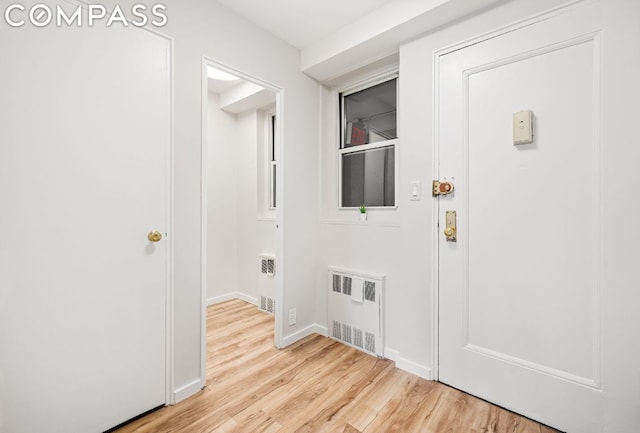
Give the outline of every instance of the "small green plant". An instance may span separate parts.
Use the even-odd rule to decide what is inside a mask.
[[[367,210],[367,209],[365,205],[361,205],[359,208],[360,213],[362,214],[366,214]]]

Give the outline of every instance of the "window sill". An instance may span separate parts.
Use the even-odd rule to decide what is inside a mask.
[[[268,222],[275,222],[275,218],[269,217],[259,217],[258,216],[257,221]]]
[[[397,205],[395,206],[380,206],[366,207],[367,211],[367,212],[372,211],[395,211],[399,210]],[[359,213],[359,207],[338,207],[337,211],[358,211]]]
[[[380,228],[400,228],[400,224],[396,222],[390,221],[380,221],[378,222],[369,220],[365,221],[354,220],[354,221],[349,220],[331,219],[325,219],[320,221],[321,224],[326,225],[335,225],[358,226],[366,226]]]

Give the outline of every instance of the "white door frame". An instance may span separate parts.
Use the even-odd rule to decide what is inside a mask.
[[[483,34],[465,40],[438,50],[433,53],[432,61],[434,74],[433,79],[433,135],[432,139],[433,145],[432,151],[433,159],[432,167],[433,179],[439,179],[441,174],[439,170],[439,149],[441,144],[439,139],[440,133],[439,128],[440,98],[439,84],[440,80],[440,58],[450,53],[485,41],[564,13],[573,9],[585,0],[576,0],[567,4],[562,5]],[[439,206],[440,200],[436,197],[432,202],[432,254],[433,260],[432,267],[432,294],[431,299],[432,345],[431,350],[432,380],[439,380],[439,316],[440,312],[439,305],[439,236],[441,235],[439,227]]]
[[[168,61],[169,75],[169,108],[170,112],[169,139],[169,145],[167,163],[167,226],[168,234],[166,238],[167,243],[166,298],[165,328],[166,338],[165,364],[166,372],[165,384],[166,390],[165,405],[175,404],[174,383],[174,349],[175,345],[174,330],[174,244],[173,238],[174,230],[174,181],[175,119],[175,102],[174,91],[175,87],[174,74],[174,39],[162,33],[145,28],[145,30],[167,40],[169,44],[169,57]]]
[[[278,266],[279,270],[275,275],[275,307],[274,343],[277,348],[282,348],[283,300],[284,295],[282,274],[283,242],[282,208],[284,203],[283,171],[284,163],[284,141],[282,131],[284,131],[284,89],[274,84],[236,69],[203,55],[201,81],[202,90],[201,151],[201,291],[201,387],[206,386],[206,371],[207,351],[206,342],[207,294],[207,256],[208,186],[208,85],[207,66],[229,73],[246,81],[256,84],[274,92],[276,96],[276,114],[280,133],[276,133],[276,151],[278,155],[278,165],[276,186],[277,190],[278,204],[275,221],[276,227],[275,255],[279,259]]]

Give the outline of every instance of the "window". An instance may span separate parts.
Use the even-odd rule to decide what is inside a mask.
[[[270,171],[270,208],[275,209],[277,204],[276,195],[276,174],[277,170],[276,149],[276,115],[270,115],[269,124],[269,141]]]
[[[366,88],[340,94],[341,124],[340,157],[341,182],[340,201],[341,207],[358,207],[362,205],[369,207],[395,207],[395,150],[397,143],[397,77]]]

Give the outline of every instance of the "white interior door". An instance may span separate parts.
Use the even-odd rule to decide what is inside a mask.
[[[0,27],[0,249],[0,431],[8,433],[98,433],[166,402],[166,326],[167,298],[170,125],[170,46],[167,40],[143,29],[95,26],[36,28],[28,23],[20,28]],[[155,244],[147,239],[147,234],[156,229],[164,238]]]
[[[439,146],[440,176],[454,181],[455,194],[439,198],[439,325],[440,331],[439,380],[564,431],[585,433],[601,431],[602,409],[601,372],[601,328],[602,170],[600,134],[600,33],[598,29],[598,7],[593,6],[574,8],[504,35],[441,56],[439,66]],[[512,133],[513,112],[533,110],[535,136],[532,144],[514,145]],[[448,242],[443,234],[447,209],[457,212],[457,242]]]

